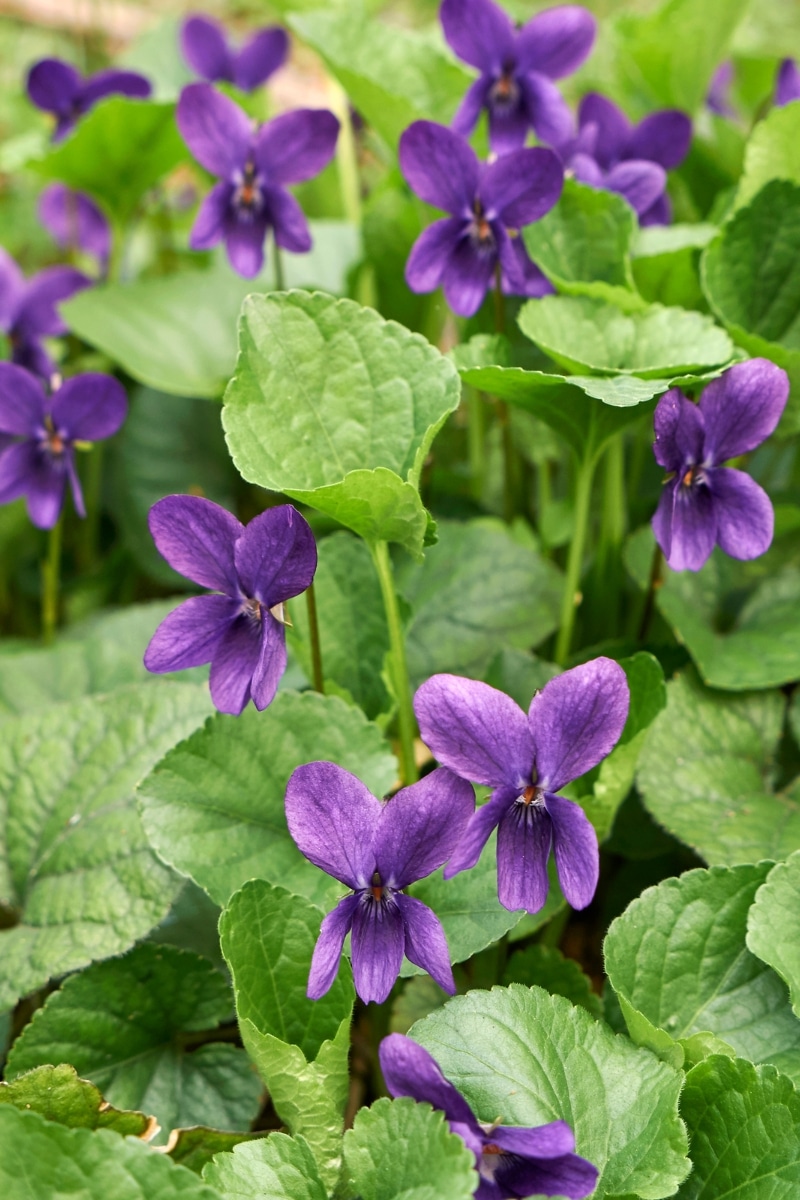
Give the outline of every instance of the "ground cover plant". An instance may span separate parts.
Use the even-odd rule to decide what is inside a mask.
[[[599,0],[587,7],[473,0],[280,3],[139,15],[140,32],[55,30],[0,20],[0,337],[0,1195],[16,1200],[63,1196],[217,1200],[503,1200],[516,1197],[793,1200],[800,1186],[800,354],[800,18],[783,0]]]

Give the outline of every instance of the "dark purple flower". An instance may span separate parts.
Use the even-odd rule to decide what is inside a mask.
[[[256,31],[238,51],[227,41],[223,27],[217,22],[204,15],[192,14],[183,21],[180,38],[182,51],[187,62],[198,75],[209,82],[225,81],[233,84],[242,91],[250,91],[259,86],[285,62],[289,49],[288,35],[280,27],[264,28]]]
[[[458,57],[480,70],[480,77],[471,85],[453,121],[453,129],[467,136],[473,129],[482,110],[488,109],[490,146],[498,155],[523,147],[530,127],[544,141],[556,145],[570,135],[571,115],[553,80],[569,75],[578,68],[590,52],[596,32],[595,18],[580,6],[558,6],[540,13],[517,30],[508,15],[490,0],[443,0],[440,16],[447,41]]]
[[[381,802],[352,774],[330,762],[314,762],[296,768],[287,784],[286,813],[290,833],[303,854],[314,864],[353,890],[324,919],[312,960],[307,995],[316,1000],[328,991],[336,976],[345,937],[351,931],[351,952],[355,988],[362,1001],[384,1002],[398,976],[404,955],[431,975],[451,995],[455,990],[445,935],[437,916],[423,903],[402,890],[442,866],[458,842],[474,808],[474,792],[468,783],[444,769],[435,770],[417,783],[400,790],[387,802]]]
[[[525,909],[535,913],[544,906],[549,886],[547,864],[552,845],[562,891],[573,908],[582,909],[592,901],[598,878],[598,846],[594,830],[581,806],[554,793],[598,764],[617,743],[627,718],[629,693],[625,672],[613,660],[601,657],[574,668],[553,679],[534,695],[527,716],[510,697],[484,683],[447,674],[435,675],[419,688],[413,701],[422,737],[440,763],[464,778],[493,789],[489,802],[477,809],[444,873],[446,879],[475,865],[493,829],[498,826],[497,853],[499,901],[509,910]]]
[[[748,474],[719,464],[755,449],[774,431],[787,401],[789,386],[787,373],[768,360],[757,358],[735,365],[707,386],[697,406],[675,387],[661,397],[654,415],[655,435],[654,451],[657,462],[670,473],[652,523],[655,536],[672,570],[700,570],[716,543],[731,557],[748,560],[763,554],[772,542],[774,518],[771,502],[762,488]]]
[[[425,201],[452,214],[428,227],[414,244],[404,272],[409,287],[416,292],[432,291],[442,284],[450,307],[461,316],[472,316],[480,306],[499,264],[504,288],[518,295],[539,296],[552,291],[550,284],[529,258],[516,231],[541,217],[557,203],[563,186],[563,173],[556,154],[541,148],[518,150],[487,165],[481,164],[464,138],[444,126],[420,120],[405,130],[400,140],[399,153],[401,169],[412,190]]]
[[[258,711],[270,705],[286,667],[284,602],[309,588],[317,566],[317,549],[309,524],[292,505],[287,504],[266,510],[244,526],[224,508],[204,498],[187,495],[170,495],[157,502],[149,511],[149,527],[159,552],[175,570],[200,586],[213,589],[215,594],[193,597],[183,602],[159,625],[145,652],[144,663],[148,671],[163,673],[211,663],[210,688],[212,700],[219,711],[239,716],[251,698]]]
[[[57,310],[57,304],[92,284],[92,280],[74,268],[62,266],[48,268],[26,280],[16,262],[0,246],[0,330],[7,335],[11,344],[11,360],[48,381],[55,370],[55,365],[42,344],[42,338],[59,336],[68,332],[67,326]]]
[[[0,453],[0,504],[25,496],[31,521],[39,528],[48,529],[55,525],[62,509],[67,479],[70,483],[76,510],[82,517],[86,515],[75,460],[75,443],[95,442],[112,436],[122,426],[127,410],[125,390],[115,378],[102,374],[85,374],[72,377],[49,396],[39,379],[20,367],[9,363],[0,363],[0,439],[14,438]]]
[[[298,110],[281,115],[256,130],[247,115],[229,98],[215,91],[209,84],[197,83],[184,88],[177,109],[177,123],[185,142],[198,162],[221,180],[204,199],[189,238],[192,249],[208,249],[224,239],[230,263],[240,275],[251,279],[263,268],[264,244],[268,229],[272,226],[277,245],[296,254],[310,250],[312,241],[301,206],[285,186],[310,179],[327,165],[334,153],[340,123],[328,110]]]
[[[409,1097],[419,1102],[426,1102],[444,1113],[452,1132],[459,1135],[475,1156],[480,1182],[475,1194],[476,1200],[508,1200],[535,1195],[562,1196],[577,1200],[589,1196],[596,1186],[598,1171],[591,1163],[574,1153],[575,1143],[573,1132],[567,1123],[559,1120],[537,1127],[518,1127],[480,1123],[463,1097],[443,1074],[431,1055],[409,1037],[394,1033],[383,1039],[378,1053],[387,1090],[394,1097]]]
[[[91,197],[81,192],[71,190],[62,183],[53,183],[44,190],[39,198],[38,211],[39,220],[46,227],[60,247],[69,251],[79,250],[97,259],[102,269],[107,264],[111,248],[111,229],[106,217]]]
[[[667,223],[671,218],[671,207],[666,191],[666,171],[679,165],[687,154],[691,139],[691,120],[680,110],[664,110],[651,114],[634,126],[616,105],[596,92],[583,97],[579,107],[577,135],[556,146],[566,167],[580,182],[613,191],[623,196],[636,211],[642,226]]]
[[[734,66],[732,60],[726,60],[719,65],[713,74],[706,97],[706,106],[717,115],[728,118],[736,117],[735,110],[731,104],[729,96],[730,90],[734,77]]]
[[[145,77],[135,72],[108,68],[84,79],[75,68],[67,62],[54,58],[40,60],[29,71],[27,82],[28,96],[34,105],[55,115],[57,119],[53,140],[58,142],[72,129],[78,119],[102,99],[115,94],[138,98],[148,98],[151,94],[151,85]]]
[[[784,106],[789,103],[800,99],[800,70],[794,58],[785,58],[780,64],[777,75],[774,103],[777,106]]]

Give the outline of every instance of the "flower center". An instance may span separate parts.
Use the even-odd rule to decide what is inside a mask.
[[[681,486],[688,489],[694,486],[706,482],[705,475],[700,465],[696,464],[689,466],[682,476],[681,481]]]
[[[255,598],[249,598],[244,601],[242,609],[243,613],[249,617],[253,621],[261,621],[261,602]]]
[[[473,215],[469,231],[471,239],[478,249],[485,251],[494,249],[495,240],[490,221],[486,218],[481,201],[476,199],[473,205]]]
[[[501,75],[493,84],[490,90],[489,97],[490,104],[501,109],[511,109],[517,104],[520,94],[519,88],[514,76],[515,63],[511,60],[503,64]]]
[[[251,217],[259,211],[262,205],[262,194],[255,166],[252,161],[248,160],[245,165],[241,182],[238,186],[234,195],[234,206],[244,215]]]
[[[380,878],[379,872],[376,870],[373,874],[370,889],[373,900],[380,901],[383,899],[385,890]]]
[[[64,452],[66,448],[66,443],[64,438],[54,427],[52,419],[49,415],[44,418],[45,428],[46,432],[41,444],[43,449],[48,453],[54,457],[60,457]]]

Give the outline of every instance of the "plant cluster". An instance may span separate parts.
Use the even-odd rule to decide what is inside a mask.
[[[341,4],[280,2],[284,27],[230,31],[200,12],[147,33],[115,63],[39,34],[10,118],[0,109],[0,204],[8,216],[0,276],[0,936],[0,1195],[16,1200],[72,1195],[156,1200],[508,1200],[544,1196],[583,1200],[791,1200],[800,1190],[800,498],[800,69],[800,24],[769,34],[780,0],[675,1],[601,20],[577,4],[527,11],[490,0],[443,0],[437,14]]]

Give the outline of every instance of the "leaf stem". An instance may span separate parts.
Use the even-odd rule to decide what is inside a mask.
[[[81,566],[85,568],[92,568],[98,557],[101,510],[104,452],[105,446],[101,443],[94,443],[87,456],[86,467],[86,480],[84,490],[84,502],[87,514],[82,526],[79,550]]]
[[[281,252],[276,240],[274,240],[274,262],[275,284],[275,290],[281,292],[286,290],[283,263]]]
[[[599,541],[593,575],[600,591],[602,620],[607,637],[617,632],[621,590],[621,550],[626,528],[625,463],[623,434],[619,433],[609,440],[603,463],[603,483]]]
[[[405,638],[398,603],[391,560],[387,541],[368,542],[380,584],[388,628],[390,645],[389,662],[395,696],[398,706],[398,721],[400,744],[401,781],[405,787],[417,781],[418,775],[414,751],[416,724],[412,703],[405,651]]]
[[[47,549],[47,556],[42,565],[42,597],[41,608],[43,641],[49,646],[54,640],[58,621],[62,532],[62,515],[48,532]]]
[[[663,582],[661,578],[664,556],[660,545],[656,543],[652,560],[647,592],[637,635],[637,639],[640,643],[645,640],[653,614],[656,592]]]
[[[503,459],[503,519],[509,525],[513,520],[516,507],[517,457],[514,448],[508,404],[503,400],[495,398],[496,409],[501,431],[501,439]],[[498,262],[495,273],[494,301],[495,309],[495,331],[502,336],[505,332],[505,304],[501,284],[501,270]]]
[[[313,684],[314,690],[324,693],[324,679],[322,663],[320,638],[314,586],[313,581],[306,591],[306,599],[309,630],[309,638],[312,664]]]
[[[576,610],[582,599],[579,592],[580,577],[588,530],[593,477],[597,458],[597,452],[590,447],[577,469],[574,515],[574,528],[568,556],[564,589],[562,601],[560,626],[554,655],[556,663],[564,666],[570,651]]]

